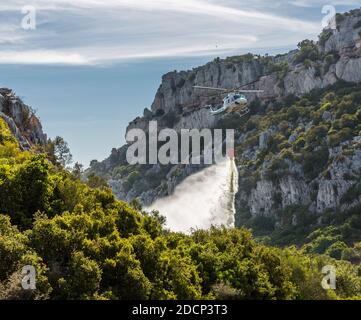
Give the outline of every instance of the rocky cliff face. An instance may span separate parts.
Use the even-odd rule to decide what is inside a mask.
[[[164,127],[187,128],[207,128],[215,126],[220,117],[215,119],[201,108],[207,104],[217,104],[221,102],[219,97],[210,97],[193,89],[194,85],[226,88],[230,89],[244,86],[244,89],[263,89],[263,93],[248,96],[251,101],[256,98],[265,100],[276,99],[292,94],[299,95],[307,93],[316,88],[324,88],[340,80],[355,82],[361,82],[361,39],[360,10],[355,10],[344,15],[338,15],[337,30],[324,30],[320,36],[320,40],[316,45],[320,57],[311,60],[307,59],[309,64],[305,65],[298,57],[300,50],[296,50],[284,55],[273,57],[256,56],[251,54],[223,59],[217,59],[205,65],[189,71],[171,72],[163,76],[162,81],[150,110],[146,109],[143,117],[136,119],[130,123],[128,128],[147,128],[147,124],[150,119],[161,121]],[[326,64],[328,68],[325,72],[318,72]]]
[[[357,97],[358,87],[349,88],[343,83],[341,90],[337,85],[343,81],[355,84],[361,82],[361,10],[355,10],[337,17],[337,30],[325,30],[320,34],[318,42],[305,41],[299,44],[299,48],[284,55],[274,56],[256,56],[251,54],[223,59],[217,59],[205,65],[189,71],[171,72],[163,76],[162,81],[150,109],[144,109],[144,115],[131,122],[127,129],[136,128],[147,130],[149,120],[158,120],[158,129],[169,127],[178,130],[182,128],[209,128],[220,127],[237,129],[237,160],[239,172],[239,192],[237,196],[238,223],[242,224],[248,217],[267,216],[276,217],[278,213],[292,206],[302,206],[317,215],[328,210],[346,210],[358,205],[360,198],[358,184],[361,157],[360,150],[359,118],[356,113],[360,106]],[[118,197],[127,200],[137,197],[147,206],[157,198],[171,193],[176,185],[188,175],[201,168],[189,166],[128,166],[125,160],[126,145],[118,150],[114,149],[111,156],[103,162],[93,162],[90,170],[107,178]],[[211,116],[204,105],[221,103],[222,98],[192,89],[195,85],[227,88],[262,89],[262,93],[249,95],[251,114],[243,120],[236,114]],[[350,117],[356,117],[350,126],[344,125]],[[322,139],[318,140],[312,136],[317,136],[317,130],[322,131]],[[289,222],[296,224],[298,217],[293,215]],[[314,92],[321,89],[325,89],[315,98]],[[277,223],[282,223],[285,217],[277,217]],[[327,97],[335,93],[336,97]],[[328,90],[332,84],[334,89]],[[337,95],[343,96],[338,100]]]
[[[314,179],[306,176],[303,161],[292,161],[289,157],[282,159],[282,167],[271,167],[274,162],[279,160],[278,156],[273,156],[259,168],[258,176],[253,181],[253,185],[249,188],[249,179],[250,175],[244,172],[244,166],[240,166],[240,188],[236,205],[241,211],[241,215],[247,216],[249,213],[252,217],[263,216],[272,216],[291,206],[302,206],[317,215],[329,210],[343,212],[361,204],[361,195],[359,185],[361,162],[361,136],[355,136],[350,140],[343,142],[342,146],[326,150],[324,165]],[[260,153],[260,148],[256,146],[255,161]],[[240,158],[244,160],[242,151]],[[351,198],[346,196],[352,193]],[[317,162],[312,165],[317,166]]]
[[[19,142],[20,146],[23,150],[28,150],[33,144],[45,145],[47,141],[47,136],[43,133],[41,124],[39,120],[35,115],[34,111],[28,106],[23,103],[21,99],[14,94],[11,89],[4,88],[0,88],[0,117],[6,121],[10,129]]]

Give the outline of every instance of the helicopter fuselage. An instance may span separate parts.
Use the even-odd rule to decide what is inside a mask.
[[[233,92],[233,93],[226,94],[228,95],[223,99],[223,105],[218,107],[219,108],[211,108],[211,114],[216,115],[227,111],[228,112],[232,112],[240,110],[244,108],[247,104],[247,99],[244,95],[237,92]]]

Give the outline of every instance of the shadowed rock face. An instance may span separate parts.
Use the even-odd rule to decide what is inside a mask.
[[[139,117],[130,123],[127,129],[140,128],[146,131],[150,120],[158,120],[158,130],[167,127],[173,128],[178,131],[183,128],[212,128],[220,126],[224,122],[237,115],[225,115],[211,116],[204,106],[208,104],[221,104],[221,97],[193,89],[193,85],[228,88],[263,89],[263,93],[246,95],[250,102],[257,99],[273,106],[291,95],[299,97],[315,89],[325,88],[341,80],[354,83],[361,83],[361,10],[355,10],[348,13],[337,16],[337,30],[324,30],[320,36],[320,41],[314,44],[318,53],[315,59],[299,59],[302,48],[275,57],[247,55],[215,60],[193,70],[168,73],[162,77],[162,82],[156,94],[150,110],[146,109],[143,117]],[[306,179],[301,164],[289,161],[287,165],[289,172],[275,183],[265,176],[267,160],[261,165],[260,176],[251,189],[246,192],[242,189],[243,172],[239,166],[239,176],[240,186],[236,201],[237,208],[246,208],[251,216],[263,215],[274,215],[276,210],[285,208],[292,205],[304,205],[317,214],[327,209],[340,208],[344,210],[358,202],[346,205],[341,203],[341,198],[355,183],[346,176],[359,176],[359,171],[355,168],[360,162],[360,153],[356,150],[353,154],[340,155],[336,148],[328,146],[329,177],[318,176],[311,179]],[[107,177],[119,198],[129,200],[137,196],[147,206],[158,198],[171,194],[176,186],[188,176],[203,168],[191,166],[171,166],[167,167],[151,166],[144,168],[133,168],[139,176],[130,187],[129,172],[118,174],[113,170],[126,165],[125,154],[127,146],[123,146],[107,159],[94,165],[90,170]],[[259,143],[243,151],[238,158],[253,161],[258,155],[269,147],[269,141],[273,135],[279,133],[277,122],[259,134]],[[238,133],[237,139],[239,146],[252,135],[252,127],[246,132]],[[312,121],[293,123],[294,129],[298,126],[306,133],[313,125]],[[359,144],[359,137],[355,136],[346,143],[349,149],[356,149]],[[325,110],[322,117],[324,121],[334,121],[334,115]],[[297,140],[298,135],[295,131],[288,139],[291,144]],[[339,156],[345,157],[343,163],[350,165],[340,165]],[[295,218],[292,223],[297,223]]]
[[[41,124],[39,120],[35,115],[34,111],[28,106],[23,103],[21,99],[14,94],[11,89],[4,88],[0,88],[0,117],[6,121],[12,132],[19,142],[22,149],[27,150],[34,144],[45,145],[47,142],[47,136],[43,133]]]

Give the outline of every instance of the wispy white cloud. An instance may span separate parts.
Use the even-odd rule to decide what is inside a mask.
[[[282,15],[274,11],[267,0],[248,1],[244,0],[183,0],[179,1],[169,0],[32,0],[31,3],[37,10],[38,25],[35,31],[24,31],[20,27],[22,5],[29,5],[29,1],[21,0],[13,0],[0,4],[0,10],[4,19],[0,19],[0,63],[27,64],[95,64],[110,63],[125,60],[177,56],[219,55],[237,51],[251,51],[257,48],[270,48],[290,46],[307,37],[315,37],[320,30],[321,12],[319,21],[310,21],[294,16]],[[314,0],[293,0],[294,5],[310,2],[323,2]],[[289,2],[284,0],[275,0],[273,5],[277,7]],[[11,25],[11,29],[1,30]]]
[[[279,26],[286,26],[295,29],[302,27],[309,29],[314,29],[314,24],[306,21],[269,14],[259,11],[235,8],[224,5],[220,5],[208,0],[183,0],[179,1],[169,0],[101,0],[57,0],[50,2],[47,0],[33,0],[31,5],[40,10],[65,10],[80,9],[84,10],[84,15],[91,14],[85,9],[98,10],[98,15],[102,14],[101,10],[116,10],[118,15],[126,14],[126,10],[132,10],[154,12],[173,12],[187,14],[197,16],[208,16],[227,21],[239,21],[239,19],[247,19],[256,20],[263,25],[273,23]],[[7,3],[0,6],[0,10],[16,10],[29,3],[24,0],[14,0],[11,4]],[[307,0],[295,0],[301,2],[307,2]],[[253,6],[248,3],[248,8]]]
[[[293,0],[288,2],[290,2],[290,4],[300,7],[308,8],[315,7],[320,7],[324,5],[345,6],[355,6],[360,5],[361,7],[361,1],[359,0]]]
[[[80,55],[75,53],[68,53],[60,51],[52,50],[39,50],[35,51],[0,51],[0,64],[53,64],[76,65],[86,65],[91,64],[91,61],[86,59],[86,57]]]
[[[8,45],[18,43],[23,39],[23,36],[17,33],[17,31],[18,27],[16,25],[8,24],[0,24],[0,45]]]

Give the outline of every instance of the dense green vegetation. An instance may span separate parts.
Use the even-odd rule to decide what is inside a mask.
[[[250,192],[255,186],[260,177],[262,170],[268,180],[276,183],[285,175],[294,176],[297,180],[302,175],[311,190],[316,187],[318,178],[331,179],[329,168],[332,161],[328,151],[334,148],[341,148],[335,161],[343,161],[361,147],[361,143],[352,139],[361,135],[361,86],[340,82],[324,90],[315,90],[300,98],[289,96],[282,101],[263,103],[255,101],[252,105],[254,112],[239,125],[241,131],[247,134],[247,138],[237,148],[238,162],[242,167],[241,189]],[[293,245],[302,246],[306,252],[328,254],[337,259],[343,259],[359,263],[360,259],[361,224],[360,205],[351,206],[347,209],[330,210],[318,215],[310,210],[308,206],[296,205],[281,209],[279,196],[275,195],[275,215],[251,217],[246,205],[242,205],[237,215],[237,223],[251,228],[258,239],[267,244],[280,246]],[[360,172],[354,176],[342,177],[353,185],[341,198],[341,205],[351,205],[361,194],[361,188],[358,182]],[[243,152],[258,145],[260,134],[271,127],[274,129],[268,140],[267,145],[253,160],[242,157]],[[316,195],[318,190],[316,188],[311,196],[312,201]],[[297,219],[297,225],[292,223],[293,218]],[[298,167],[302,170],[293,170]]]
[[[334,259],[343,247],[341,243],[335,242],[331,255],[319,255],[317,249],[299,250],[294,247],[282,249],[265,246],[254,241],[249,231],[242,229],[229,230],[212,228],[208,231],[197,230],[190,235],[169,232],[163,228],[164,219],[156,212],[144,213],[138,203],[127,204],[117,200],[103,182],[93,177],[90,187],[79,180],[79,168],[71,172],[63,169],[60,154],[44,153],[19,151],[18,145],[4,122],[0,121],[0,298],[7,299],[198,299],[331,299],[356,298],[361,296],[360,270],[349,262]],[[33,291],[21,290],[21,267],[28,264],[35,266],[37,274],[37,289]],[[329,264],[337,267],[337,287],[335,291],[321,289],[322,267]],[[361,252],[358,245],[353,252],[348,252],[350,258]]]

